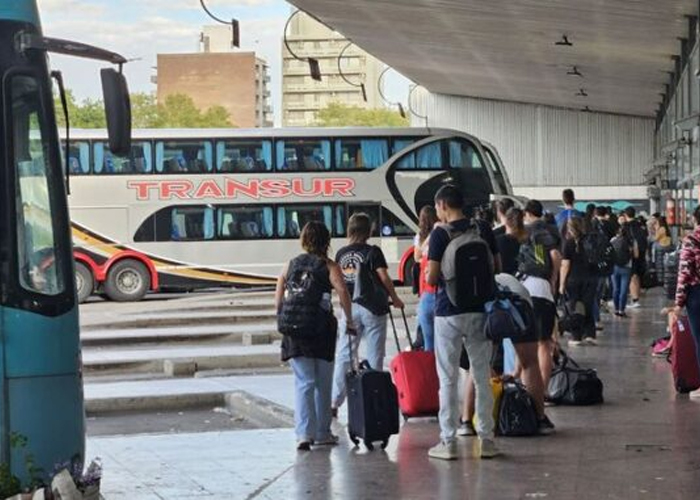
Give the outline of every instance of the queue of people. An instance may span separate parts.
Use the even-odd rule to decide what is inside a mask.
[[[481,459],[500,455],[494,439],[493,395],[491,387],[493,346],[484,333],[486,303],[495,297],[497,276],[507,277],[532,306],[534,323],[528,333],[513,341],[518,376],[535,403],[540,434],[550,434],[556,429],[545,413],[547,390],[558,346],[558,303],[563,304],[564,314],[579,314],[581,326],[570,331],[569,345],[596,345],[598,314],[607,289],[611,289],[615,316],[625,318],[627,309],[638,302],[646,262],[647,242],[646,224],[637,219],[633,208],[628,208],[617,219],[609,208],[592,206],[584,213],[576,210],[573,190],[563,191],[564,210],[553,220],[538,200],[530,200],[522,210],[509,199],[500,200],[496,206],[497,224],[494,229],[484,214],[466,217],[462,192],[448,184],[435,194],[435,206],[421,209],[413,256],[419,265],[420,295],[417,314],[425,351],[434,351],[439,387],[439,413],[440,441],[427,452],[432,459],[458,459],[457,436],[477,435]],[[329,259],[330,234],[322,222],[309,222],[301,231],[302,254],[289,262],[278,279],[276,297],[282,341],[282,359],[289,360],[295,376],[295,425],[299,451],[339,442],[331,432],[331,422],[346,399],[346,374],[357,358],[359,343],[365,342],[369,365],[376,370],[383,370],[389,308],[403,309],[404,304],[394,288],[382,249],[368,244],[373,224],[366,214],[356,213],[348,221],[348,244],[338,251],[334,260]],[[684,239],[674,316],[687,311],[700,358],[700,206],[694,213],[696,229]],[[460,367],[464,349],[470,376],[462,410],[459,393]],[[654,226],[654,241],[661,249],[669,246],[670,231],[661,219]],[[329,296],[333,290],[340,296],[340,323],[335,321]],[[475,426],[471,424],[471,413],[476,413]]]

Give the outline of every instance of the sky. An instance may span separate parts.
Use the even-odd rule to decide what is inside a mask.
[[[124,69],[131,92],[155,92],[156,88],[150,78],[156,74],[156,54],[162,53],[196,52],[202,26],[215,23],[203,12],[199,0],[38,0],[45,36],[70,39],[99,46],[119,53],[132,60]],[[217,16],[224,19],[235,17],[240,21],[241,49],[255,51],[269,62],[271,70],[273,105],[277,124],[281,105],[281,50],[283,29],[291,10],[290,4],[281,0],[205,0],[206,5]],[[99,70],[105,64],[54,55],[50,57],[52,68],[63,71],[67,87],[72,89],[78,99],[101,97]],[[389,71],[384,80],[386,97],[393,102],[406,102],[409,82],[396,72]]]

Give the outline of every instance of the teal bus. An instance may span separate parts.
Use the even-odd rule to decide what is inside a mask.
[[[117,152],[130,148],[130,110],[121,65],[127,61],[119,55],[79,43],[43,37],[36,0],[15,0],[0,2],[0,158],[0,345],[0,369],[2,388],[0,403],[0,461],[17,477],[27,480],[25,459],[29,454],[46,479],[56,463],[84,460],[85,430],[78,315],[67,199],[68,178],[62,167],[52,89],[52,77],[65,103],[61,73],[49,70],[47,51],[101,60],[118,65],[118,71],[110,67],[101,71],[110,137],[110,148]],[[27,443],[23,450],[13,446],[19,436]]]

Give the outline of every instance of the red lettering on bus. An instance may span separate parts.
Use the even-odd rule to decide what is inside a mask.
[[[136,196],[137,200],[150,200],[150,189],[158,189],[158,182],[154,181],[129,181],[127,184],[127,189],[136,189]]]
[[[194,199],[213,198],[219,199],[224,198],[224,194],[220,186],[213,180],[204,180],[199,186],[193,196]]]
[[[190,193],[194,188],[193,182],[186,180],[174,180],[172,181],[163,181],[160,185],[160,200],[166,200],[174,198],[185,199],[190,199]]]
[[[324,191],[324,179],[316,178],[312,179],[312,185],[310,190],[305,189],[304,183],[304,179],[298,178],[292,180],[292,191],[295,196],[304,197],[317,197],[322,195]]]
[[[285,180],[264,180],[260,182],[261,192],[261,196],[267,198],[282,198],[290,196],[293,192],[289,186],[289,182]]]
[[[239,192],[254,199],[260,199],[259,180],[249,180],[247,185],[241,182],[228,178],[225,181],[226,198],[236,198]]]
[[[335,194],[344,197],[350,197],[354,196],[352,191],[355,186],[355,181],[350,178],[334,178],[330,179],[327,179],[325,183],[324,192],[325,196],[331,197]]]

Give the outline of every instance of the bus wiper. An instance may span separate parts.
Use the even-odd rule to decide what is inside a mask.
[[[127,62],[126,58],[119,54],[87,44],[66,40],[41,36],[36,34],[24,32],[20,32],[17,36],[17,48],[19,52],[24,52],[28,50],[38,50],[67,55],[104,61],[112,63],[120,66]]]

